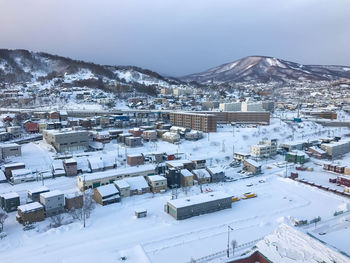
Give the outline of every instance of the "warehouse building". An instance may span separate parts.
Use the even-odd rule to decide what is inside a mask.
[[[45,142],[51,145],[55,148],[57,152],[61,152],[79,150],[84,150],[88,149],[89,144],[88,140],[88,136],[89,136],[87,131],[66,129],[64,130],[44,130],[43,133],[43,138]]]
[[[113,183],[114,181],[130,177],[154,175],[155,173],[155,166],[150,164],[149,165],[145,165],[138,167],[137,166],[133,167],[123,168],[119,169],[115,169],[102,172],[81,175],[77,177],[77,186],[82,192],[85,184],[85,189],[99,187],[99,186]]]
[[[341,156],[349,152],[350,152],[350,140],[342,140],[337,142],[325,143],[321,144],[321,149],[327,152],[328,155],[333,158],[336,157]]]
[[[16,211],[18,206],[20,205],[20,198],[18,194],[14,192],[10,192],[10,193],[1,194],[0,197],[0,201],[1,207],[4,211],[9,212]]]
[[[61,191],[57,190],[53,190],[55,191],[45,192],[40,194],[40,202],[45,208],[45,212],[46,216],[51,216],[59,214],[63,212],[64,212],[64,201],[65,203],[64,195]]]
[[[213,212],[229,208],[231,208],[232,204],[232,196],[222,192],[211,192],[211,193],[195,195],[195,196],[181,198],[168,201],[165,207],[166,212],[172,216],[177,220],[181,220],[186,219],[191,217]]]
[[[14,156],[21,156],[21,146],[15,143],[12,143],[8,144],[0,144],[0,159],[5,159]]]

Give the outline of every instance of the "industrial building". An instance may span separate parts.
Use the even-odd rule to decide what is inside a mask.
[[[343,155],[349,152],[350,152],[350,140],[341,140],[337,142],[325,143],[321,144],[321,149],[325,151],[329,156],[333,158],[336,157]]]
[[[78,150],[85,150],[87,149],[89,145],[88,138],[88,131],[64,129],[66,130],[44,130],[43,133],[43,138],[45,142],[51,145],[55,148],[57,152],[62,152]]]
[[[17,143],[11,143],[7,144],[3,143],[5,144],[0,144],[0,159],[5,159],[14,156],[21,156],[21,145],[15,144]]]
[[[138,167],[133,167],[117,169],[110,170],[102,172],[81,175],[77,177],[77,186],[82,192],[85,184],[85,189],[99,187],[99,186],[112,183],[117,180],[123,179],[128,177],[143,176],[154,175],[155,171],[155,166],[150,164],[149,165],[145,165]]]
[[[212,192],[210,193],[202,194],[171,200],[168,201],[165,207],[166,212],[172,216],[177,220],[181,220],[186,219],[191,217],[213,212],[229,208],[231,208],[232,204],[232,196],[222,192]]]
[[[268,141],[261,141],[257,144],[250,147],[250,152],[252,156],[260,158],[268,158],[277,154],[277,141],[275,138],[274,140]]]

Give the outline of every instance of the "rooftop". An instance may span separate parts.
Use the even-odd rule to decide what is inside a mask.
[[[43,198],[48,198],[60,195],[64,195],[63,194],[60,190],[54,190],[54,191],[42,193],[39,195],[45,197]]]

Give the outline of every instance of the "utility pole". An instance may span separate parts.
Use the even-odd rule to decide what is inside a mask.
[[[85,173],[83,176],[83,204],[82,208],[83,216],[83,226],[85,229],[86,223],[86,218],[85,203]]]
[[[229,258],[229,250],[230,244],[229,246],[230,240],[230,231],[235,229],[231,228],[228,224],[228,233],[227,248],[227,258]]]

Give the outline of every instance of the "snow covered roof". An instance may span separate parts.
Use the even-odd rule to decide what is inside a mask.
[[[2,181],[6,180],[6,177],[3,171],[1,169],[0,172],[0,181]]]
[[[101,186],[96,188],[96,190],[100,193],[102,197],[106,196],[115,195],[119,194],[119,193],[118,189],[113,185],[115,184],[109,184],[107,185]]]
[[[327,153],[323,150],[317,147],[311,146],[313,147],[310,147],[308,148],[320,154],[324,154]]]
[[[5,168],[10,168],[20,166],[25,166],[25,164],[23,163],[9,163],[11,164],[7,164],[3,165],[4,168],[7,169]]]
[[[123,179],[115,181],[114,180],[114,184],[120,188],[122,189],[126,188],[130,188],[130,185]]]
[[[168,203],[177,208],[180,208],[194,205],[203,203],[222,199],[227,198],[232,198],[232,196],[228,194],[223,192],[218,191],[216,192],[212,192],[204,194],[200,194],[188,197],[178,198],[180,199],[169,200]]]
[[[224,172],[222,168],[218,167],[207,167],[207,170],[212,173],[215,174],[221,173]]]
[[[143,176],[137,176],[135,177],[125,178],[124,180],[130,185],[130,189],[132,190],[136,189],[138,190],[142,190],[143,188],[147,188],[149,187],[147,182],[144,178]]]
[[[166,178],[164,176],[156,175],[151,175],[153,176],[148,176],[149,180],[153,182],[159,181],[163,181],[165,180],[166,182]]]
[[[271,234],[267,236],[256,244],[257,249],[272,262],[283,262],[287,263],[304,262],[312,263],[325,262],[331,262],[344,263],[349,262],[349,259],[313,238],[285,224],[282,224]]]
[[[168,164],[172,166],[173,167],[181,167],[185,164],[192,163],[192,161],[188,160],[170,160],[172,161],[167,161],[166,164]]]
[[[6,199],[10,199],[19,197],[19,195],[15,192],[8,192],[10,193],[5,193],[0,195],[2,198]]]
[[[64,168],[62,160],[55,160],[52,162],[52,166],[54,170],[64,170]]]
[[[207,178],[211,178],[211,176],[207,170],[205,169],[198,169],[191,171],[198,176],[197,177]],[[202,174],[201,175],[201,176],[198,175]]]
[[[0,146],[0,148],[13,147],[20,147],[20,145],[16,143],[1,143]]]
[[[261,164],[251,159],[246,159],[245,162],[247,162],[255,167],[260,167],[261,165]]]
[[[181,174],[185,177],[193,177],[193,174],[187,169],[181,169]]]
[[[32,175],[32,171],[28,169],[23,168],[23,169],[12,170],[12,177],[20,177],[28,175]]]
[[[18,210],[20,210],[23,212],[21,213],[29,212],[37,210],[43,209],[43,205],[38,202],[34,202],[32,203],[31,203],[23,205],[18,206]]]
[[[64,161],[66,164],[74,164],[78,162],[74,159],[72,158],[71,158],[67,159]]]
[[[64,195],[63,194],[60,190],[54,190],[54,191],[42,193],[39,195],[45,197],[43,198],[48,198],[60,195]]]
[[[88,161],[92,170],[94,170],[103,169],[104,167],[103,161],[99,158],[101,157],[97,157],[93,156],[95,157],[90,157],[89,156]]]
[[[28,192],[30,194],[42,192],[49,191],[49,188],[45,186],[40,186],[38,187],[33,189],[29,189]]]

